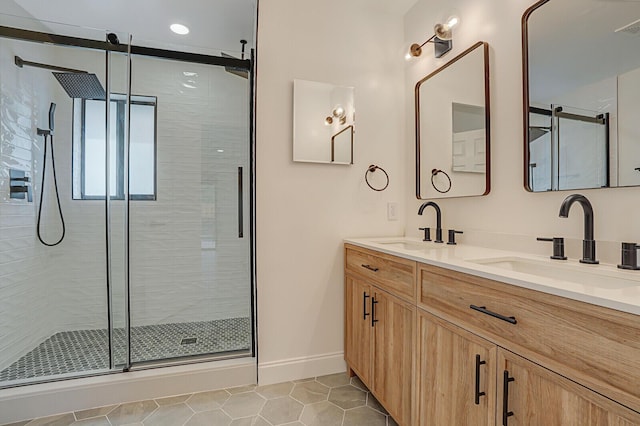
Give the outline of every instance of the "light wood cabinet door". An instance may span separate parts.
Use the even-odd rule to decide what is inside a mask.
[[[423,426],[461,425],[488,426],[494,424],[496,406],[495,399],[496,345],[423,311],[418,310],[417,329],[416,386],[416,425]]]
[[[413,363],[415,316],[415,306],[385,292],[374,288],[373,293],[372,306],[374,342],[373,347],[373,382],[371,390],[400,426],[412,426],[411,420]]]
[[[371,364],[372,324],[371,310],[372,290],[370,285],[362,281],[351,276],[347,275],[345,281],[345,359],[348,365],[360,378],[366,384],[370,384],[372,371]]]
[[[418,306],[436,315],[533,361],[574,380],[593,390],[640,412],[640,316],[523,288],[429,265],[420,265],[418,279]],[[502,316],[487,315],[488,311]]]
[[[565,426],[623,426],[640,425],[640,414],[625,407],[553,372],[504,349],[498,349],[498,408],[496,425],[515,426],[521,425],[536,426],[560,425]]]

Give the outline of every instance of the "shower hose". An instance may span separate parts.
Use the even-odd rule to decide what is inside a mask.
[[[37,236],[39,240],[43,245],[51,247],[58,245],[63,241],[66,231],[64,219],[58,192],[53,142],[53,134],[43,133],[44,141],[43,170],[40,194],[40,203],[38,211],[37,224]],[[62,228],[62,234],[59,239],[59,240],[54,243],[48,243],[44,241],[41,235],[41,216],[44,199],[44,193],[46,172],[47,156],[47,151],[48,141],[50,141],[51,147],[51,161],[54,186],[58,209],[60,216]]]

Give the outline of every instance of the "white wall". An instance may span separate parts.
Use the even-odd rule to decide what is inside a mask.
[[[452,9],[457,9],[462,17],[462,25],[454,31],[454,50],[438,62],[429,54],[407,66],[405,84],[407,118],[412,115],[412,90],[414,83],[478,40],[487,41],[490,45],[492,153],[492,191],[487,197],[452,199],[438,201],[443,210],[443,227],[463,230],[526,235],[525,241],[531,241],[534,236],[563,236],[582,240],[583,218],[579,207],[573,207],[569,219],[559,219],[558,214],[561,201],[572,192],[528,193],[523,188],[523,155],[521,57],[521,15],[534,1],[519,0],[507,2],[496,0],[474,0],[434,1],[420,0],[405,18],[405,45],[425,38],[425,28],[430,28]],[[602,241],[640,241],[640,222],[629,220],[628,212],[636,203],[639,188],[619,188],[580,191],[592,201],[595,213],[595,239]],[[406,198],[407,234],[418,236],[418,226],[433,226],[434,220],[431,213],[420,218],[416,213],[420,204],[418,200]],[[405,139],[407,165],[413,161],[413,141],[410,136]],[[575,258],[581,256],[580,245],[570,245],[566,255]],[[617,244],[612,244],[613,252],[605,252],[601,243],[598,253],[618,258]],[[413,188],[413,170],[407,167],[406,184],[409,190]],[[414,126],[411,120],[406,120],[407,135]],[[548,252],[549,246],[539,246],[543,253]],[[464,243],[466,235],[460,235],[459,240]]]
[[[400,235],[404,230],[402,221],[386,221],[387,201],[402,202],[405,198],[403,172],[406,166],[404,153],[403,100],[402,25],[401,14],[390,1],[378,0],[304,2],[293,0],[262,1],[259,8],[257,120],[257,238],[259,383],[268,383],[343,370],[343,256],[342,239],[349,236]],[[356,124],[354,166],[292,163],[293,79],[315,80],[355,88]],[[365,172],[369,164],[378,164],[389,173],[391,184],[385,192],[373,192],[364,183]]]

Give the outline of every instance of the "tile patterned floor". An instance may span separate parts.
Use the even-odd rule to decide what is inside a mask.
[[[133,327],[131,332],[132,358],[134,362],[232,351],[249,350],[251,343],[251,327],[249,318],[234,318],[213,321],[178,323]],[[0,372],[0,382],[77,372],[108,369],[108,335],[106,329],[61,332],[54,335],[4,370]],[[114,350],[116,363],[125,363],[125,338],[124,329],[114,329]],[[197,338],[196,342],[191,344],[181,344],[183,338]]]
[[[164,398],[103,407],[16,423],[9,426],[122,426],[277,426],[281,425],[298,426],[398,426],[357,377],[349,379],[344,372],[332,375],[260,387],[248,386]]]

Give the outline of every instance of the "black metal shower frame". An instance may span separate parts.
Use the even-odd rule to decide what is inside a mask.
[[[103,51],[153,57],[200,64],[235,68],[239,70],[246,70],[249,75],[249,167],[250,233],[250,279],[251,329],[252,333],[251,352],[252,357],[257,357],[257,323],[256,318],[257,310],[256,289],[255,284],[256,280],[255,205],[255,178],[256,174],[255,129],[255,97],[255,50],[251,48],[250,59],[242,59],[171,50],[126,44],[113,44],[109,42],[43,32],[28,30],[0,25],[0,38],[8,38],[18,40],[72,47],[77,47]],[[109,341],[110,362],[113,366],[112,342]],[[203,358],[194,358],[193,362],[209,361],[204,354]],[[181,359],[175,363],[182,364],[187,363],[186,359]],[[128,366],[131,365],[129,350],[128,357]],[[130,291],[127,278],[127,292]],[[84,377],[80,374],[72,378]],[[106,287],[109,293],[109,281]],[[130,313],[130,305],[126,310]],[[29,385],[40,382],[30,382]],[[130,369],[125,367],[125,372]]]
[[[115,45],[108,42],[41,32],[4,26],[0,26],[0,37],[36,42],[67,46],[79,47],[97,50],[127,53],[128,51],[127,45]],[[251,72],[253,67],[252,61],[248,59],[241,59],[162,49],[131,45],[131,55],[137,55],[150,56],[167,59],[196,63],[237,68]]]

